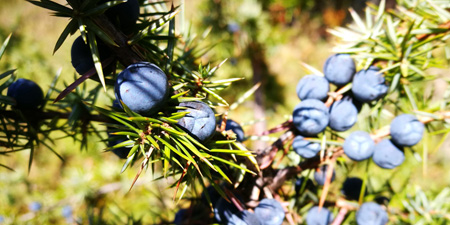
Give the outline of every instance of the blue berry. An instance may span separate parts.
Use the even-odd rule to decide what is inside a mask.
[[[71,218],[72,218],[73,210],[71,206],[68,205],[63,207],[61,212],[63,217],[68,219]]]
[[[109,8],[105,13],[109,20],[123,32],[126,34],[132,33],[134,27],[139,17],[139,4],[138,0],[128,0],[128,1]],[[101,3],[107,2],[111,0],[102,0]]]
[[[298,97],[302,100],[308,99],[312,99],[325,100],[328,96],[329,86],[329,82],[324,77],[316,75],[307,75],[300,79],[300,80],[297,85],[296,90]]]
[[[402,164],[405,158],[404,154],[403,149],[402,149],[398,147],[388,139],[384,139],[377,144],[375,146],[374,153],[372,157],[373,160],[375,164],[382,168],[388,169],[392,169]]]
[[[30,210],[35,212],[40,210],[42,208],[42,204],[39,202],[33,201],[35,202],[30,203],[28,207],[29,209]]]
[[[333,215],[329,210],[325,208],[321,208],[319,212],[319,206],[313,206],[308,212],[306,218],[306,224],[309,225],[327,225],[332,223],[333,219]]]
[[[218,201],[221,197],[221,196],[216,190],[213,186],[209,186],[204,190],[203,191],[201,195],[201,198],[202,202],[208,205],[209,204],[207,199],[206,197],[205,190],[208,195],[210,199],[212,206],[215,207]]]
[[[352,200],[358,200],[362,189],[363,182],[360,178],[354,177],[349,177],[344,181],[342,189],[342,193],[346,196],[347,199]]]
[[[358,111],[356,107],[352,102],[353,101],[349,98],[344,98],[344,99],[337,101],[332,104],[330,108],[329,125],[330,128],[336,131],[345,131],[351,128],[356,123],[358,114]]]
[[[263,198],[255,209],[255,214],[259,219],[261,223],[261,225],[281,225],[285,217],[285,213],[281,203],[274,199],[270,199],[266,198],[264,200]]]
[[[240,27],[238,23],[234,22],[227,24],[227,30],[231,33],[235,33],[240,31]]]
[[[293,123],[301,135],[308,136],[314,136],[324,131],[327,126],[329,122],[329,114],[328,109],[323,102],[315,99],[308,99],[301,102],[294,108],[293,115]]]
[[[377,203],[371,202],[366,202],[365,204],[364,202],[356,213],[356,221],[358,225],[383,225],[387,224],[389,220],[387,212],[379,205]]]
[[[321,150],[321,146],[320,143],[312,142],[305,140],[303,136],[297,135],[293,140],[292,146],[294,151],[299,155],[304,158],[311,158],[315,156]]]
[[[318,185],[323,186],[325,184],[326,178],[326,174],[328,166],[329,165],[323,165],[318,168],[318,170],[316,170],[314,174],[314,178]],[[331,182],[333,182],[335,178],[335,170],[333,169],[332,175]]]
[[[376,67],[371,67],[368,69],[357,72],[353,79],[352,87],[352,91],[353,95],[358,101],[363,102],[368,102],[380,99],[387,93],[388,89],[388,85],[385,84],[385,79],[382,74],[379,73],[379,69]]]
[[[120,103],[116,98],[114,101],[113,99],[113,102],[112,107],[119,111],[123,111],[122,107]]]
[[[180,209],[175,215],[174,221],[172,222],[176,225],[180,225],[183,224],[184,218],[187,212],[187,209]]]
[[[392,139],[394,143],[400,146],[412,146],[417,144],[422,138],[425,127],[424,124],[419,121],[414,115],[408,114],[403,114],[394,118],[391,123],[390,128],[390,132]]]
[[[85,43],[80,35],[72,44],[71,53],[71,61],[72,65],[79,74],[82,75],[86,73],[91,69],[94,69],[95,67],[91,51],[89,45]],[[109,48],[99,39],[97,39],[97,46],[99,54],[100,62],[111,56],[111,52]],[[103,73],[106,75],[112,73],[114,67],[113,63],[107,67],[103,68]]]
[[[168,94],[168,81],[166,76],[160,68],[153,64],[146,62],[139,62],[129,66],[118,75],[115,85],[115,91],[116,99],[120,100],[133,111],[139,114],[146,116],[156,111],[165,101]]]
[[[236,135],[236,140],[239,142],[241,142],[245,140],[245,135],[243,130],[239,123],[235,122],[234,120],[228,119],[227,119],[226,123],[225,130],[229,130],[233,131]]]
[[[349,158],[355,161],[361,161],[369,158],[373,155],[375,147],[375,143],[374,142],[368,133],[363,131],[354,131],[346,138],[343,146],[344,152]]]
[[[325,77],[329,82],[334,84],[338,86],[344,86],[351,81],[355,73],[355,64],[352,58],[347,54],[334,54],[327,59],[324,65],[323,69]]]
[[[39,85],[32,81],[27,79],[20,78],[14,82],[8,87],[7,96],[14,98],[16,102],[16,108],[22,110],[35,110],[44,103],[44,97],[43,92]]]
[[[179,110],[179,112],[190,112],[179,120],[178,124],[200,140],[205,141],[214,134],[216,125],[214,111],[205,103],[198,101],[191,102],[183,102],[178,105],[188,109]]]
[[[258,217],[253,213],[247,210],[244,210],[242,211],[232,215],[230,219],[227,224],[228,225],[260,225],[261,223]]]
[[[238,214],[239,212],[238,208],[231,202],[226,201],[224,198],[220,198],[217,202],[217,203],[213,210],[214,210],[214,216],[217,222],[225,224],[232,218],[233,214]]]

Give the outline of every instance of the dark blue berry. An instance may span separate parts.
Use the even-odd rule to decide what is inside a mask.
[[[373,140],[367,132],[361,131],[354,131],[346,138],[343,146],[344,152],[349,158],[355,161],[361,161],[369,158],[373,155],[375,147],[375,144]]]
[[[403,114],[394,118],[391,123],[390,128],[390,133],[393,141],[396,145],[403,146],[412,146],[417,144],[422,138],[425,127],[424,124],[419,121],[414,115],[408,114]]]
[[[352,91],[353,95],[358,101],[363,102],[369,102],[380,99],[387,93],[388,89],[388,85],[385,84],[385,79],[381,73],[379,73],[379,69],[376,67],[371,67],[368,69],[357,72],[353,79],[352,87]]]
[[[263,198],[255,209],[255,214],[260,221],[262,225],[281,225],[285,217],[285,213],[281,203],[274,199],[270,199],[266,198],[264,200]]]
[[[37,201],[30,203],[28,207],[29,209],[30,210],[35,212],[40,210],[42,208],[42,204],[39,202],[35,202]]]
[[[225,130],[229,130],[233,131],[236,135],[236,140],[239,142],[241,142],[245,140],[245,135],[243,130],[239,123],[235,122],[234,120],[228,119],[227,118]]]
[[[405,158],[405,156],[402,148],[400,148],[393,143],[392,142],[392,141],[388,139],[384,139],[377,144],[375,146],[374,153],[372,157],[373,160],[375,164],[382,168],[388,169],[392,169],[402,164]]]
[[[127,0],[127,2],[119,4],[108,9],[105,13],[109,20],[123,32],[126,34],[132,33],[134,27],[139,17],[139,4],[138,0]],[[101,0],[102,3],[106,2],[111,0]]]
[[[165,101],[168,94],[168,81],[166,75],[160,68],[153,64],[146,62],[139,62],[129,66],[118,75],[115,85],[115,91],[116,99],[120,100],[133,111],[139,114],[146,116],[156,111]]]
[[[352,200],[358,200],[360,196],[362,188],[363,182],[360,178],[354,177],[349,177],[344,181],[342,189],[342,193],[346,196],[347,199]]]
[[[93,60],[91,51],[89,45],[85,43],[81,35],[72,43],[71,54],[71,61],[72,65],[79,74],[82,75],[86,73],[90,70],[95,68],[94,62]],[[99,54],[100,59],[98,60],[102,61],[106,59],[112,55],[110,49],[99,39],[97,39],[97,46]],[[103,67],[104,76],[113,72],[114,65],[111,63],[108,67]]]
[[[206,140],[214,134],[216,125],[214,111],[205,103],[199,101],[195,101],[191,102],[183,102],[178,105],[188,109],[179,110],[179,112],[190,112],[178,121],[178,125],[179,125],[189,132],[195,137],[202,141]]]
[[[299,155],[304,158],[311,158],[317,155],[318,151],[319,153],[321,149],[321,147],[320,143],[315,142],[311,142],[304,139],[304,137],[297,135],[293,140],[292,147],[295,152]]]
[[[371,202],[366,202],[365,204],[364,202],[356,213],[356,221],[358,225],[383,225],[387,224],[389,220],[387,212],[379,205],[377,203]]]
[[[323,69],[325,77],[329,82],[334,84],[338,86],[343,86],[349,83],[352,79],[355,73],[355,64],[352,58],[347,54],[334,54],[327,59],[324,65]]]
[[[238,208],[231,202],[226,201],[224,198],[220,198],[217,202],[217,203],[213,210],[214,210],[214,216],[217,222],[224,224],[225,224],[232,218],[233,214],[237,214],[240,212]]]
[[[68,205],[63,207],[61,212],[63,217],[68,219],[72,218],[73,210],[71,206]]]
[[[323,102],[315,99],[308,99],[301,102],[294,108],[293,115],[293,123],[302,136],[314,136],[324,131],[327,126],[329,122],[329,114],[328,109]]]
[[[336,131],[345,131],[351,128],[356,123],[358,114],[358,110],[357,109],[350,98],[344,98],[344,99],[337,101],[332,104],[330,108],[329,125],[330,128]]]
[[[307,75],[300,79],[300,80],[297,85],[296,90],[298,96],[301,100],[312,99],[325,100],[328,96],[329,89],[329,85],[328,81],[324,77],[316,75]]]
[[[228,225],[258,225],[262,224],[257,216],[253,213],[247,210],[244,210],[242,211],[232,215],[230,219],[227,224]]]
[[[308,212],[306,218],[306,224],[309,225],[327,225],[332,223],[333,219],[333,215],[329,210],[325,208],[321,208],[320,211],[318,206],[313,206]]]
[[[16,103],[15,108],[23,110],[35,110],[39,108],[44,102],[44,97],[43,92],[39,85],[32,81],[27,79],[20,78],[14,82],[8,87],[7,96],[11,97],[15,99]]]

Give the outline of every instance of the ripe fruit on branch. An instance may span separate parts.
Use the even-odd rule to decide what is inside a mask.
[[[179,106],[188,108],[177,111],[180,112],[190,112],[177,122],[183,128],[201,141],[205,141],[214,134],[216,125],[214,111],[205,103],[198,101],[194,101],[190,102],[183,102],[179,104]]]
[[[379,205],[377,203],[371,202],[366,202],[365,204],[364,202],[356,213],[356,221],[358,225],[382,225],[387,224],[388,220],[388,215],[386,211]]]
[[[314,178],[318,185],[323,186],[325,184],[327,171],[328,167],[328,165],[322,165],[316,170],[314,174]],[[330,182],[333,182],[335,178],[335,170],[333,169],[331,180]]]
[[[180,209],[175,215],[175,217],[173,223],[176,225],[182,225],[184,220],[184,218],[187,212],[187,209]]]
[[[111,22],[123,32],[126,34],[130,34],[132,32],[135,25],[139,17],[139,4],[138,0],[127,0],[127,2],[122,3],[112,7],[107,10],[105,14]],[[104,3],[112,0],[102,0],[101,3]]]
[[[347,54],[334,54],[327,59],[324,65],[323,71],[326,79],[330,82],[338,86],[344,86],[351,81],[355,73],[355,65],[353,59]]]
[[[419,121],[414,115],[408,114],[403,114],[394,118],[391,123],[390,128],[390,133],[393,141],[396,145],[403,146],[412,146],[418,143],[422,138],[424,130],[424,124]]]
[[[346,138],[343,146],[344,152],[349,158],[355,161],[361,161],[369,158],[374,154],[375,144],[374,142],[368,133],[363,131],[354,131]]]
[[[236,135],[236,140],[239,142],[241,142],[245,140],[245,135],[243,130],[239,123],[235,122],[234,120],[228,119],[227,118],[225,129],[226,131],[230,130],[234,132]]]
[[[363,182],[360,178],[354,177],[349,177],[344,181],[342,189],[342,193],[346,196],[347,199],[352,200],[358,200],[360,195],[363,183]]]
[[[329,119],[330,117],[329,126],[330,128],[336,131],[345,131],[349,129],[356,123],[358,114],[358,111],[356,107],[352,102],[351,98],[346,97],[346,98],[340,100],[333,103],[330,108],[330,114]]]
[[[30,211],[36,212],[40,210],[41,210],[42,206],[43,205],[39,202],[35,201],[31,203],[30,203],[28,207]]]
[[[86,73],[91,69],[94,69],[95,67],[91,51],[89,45],[85,43],[80,35],[73,43],[71,49],[71,61],[72,65],[79,74],[82,75]],[[106,59],[111,56],[111,52],[109,48],[101,41],[97,37],[97,46],[99,54],[100,59],[98,60],[102,61]],[[103,72],[105,75],[109,74],[113,72],[114,65],[110,64],[109,66],[103,68]]]
[[[139,62],[129,66],[118,75],[115,85],[115,95],[117,100],[120,100],[133,111],[145,116],[155,112],[165,101],[168,94],[168,82],[167,77],[161,69],[155,65],[147,62]]]
[[[208,195],[210,200],[213,207],[215,207],[216,204],[221,197],[220,195],[217,191],[213,186],[209,186],[205,189],[204,189],[201,195],[201,199],[204,204],[205,202],[205,205],[209,205],[209,203],[206,196],[205,191]]]
[[[243,210],[235,214],[233,214],[227,224],[228,225],[258,225],[262,224],[257,216],[253,213],[247,210]]]
[[[381,73],[378,72],[380,71],[377,67],[371,66],[366,70],[362,70],[357,72],[353,78],[352,89],[353,94],[355,98],[359,101],[364,102],[368,102],[380,99],[382,97],[387,93],[388,89],[388,85],[385,84],[385,79]]]
[[[220,198],[217,202],[216,205],[213,210],[214,210],[214,217],[216,220],[218,222],[222,224],[227,224],[228,221],[232,218],[233,214],[237,214],[240,212],[238,208],[231,202],[226,201],[224,198]]]
[[[15,108],[22,110],[37,110],[39,106],[43,104],[44,97],[43,92],[39,85],[32,81],[27,79],[20,78],[14,82],[8,87],[7,96],[14,98],[16,102]]]
[[[321,208],[319,212],[319,206],[313,206],[308,212],[306,218],[306,224],[311,225],[327,225],[332,223],[333,219],[333,215],[329,210],[325,208]]]
[[[67,219],[71,218],[69,219],[71,219],[73,215],[73,208],[69,205],[67,205],[63,207],[61,211],[62,216]]]
[[[404,154],[403,149],[395,145],[392,141],[388,139],[384,139],[377,144],[375,145],[374,152],[372,158],[375,164],[382,168],[388,169],[392,169],[402,164],[405,158]]]
[[[293,123],[301,135],[308,136],[312,136],[316,135],[324,130],[327,126],[329,122],[329,114],[328,109],[323,102],[315,99],[308,99],[301,102],[294,108],[293,115]]]
[[[326,99],[328,95],[327,94],[329,90],[329,82],[324,77],[316,75],[307,75],[300,79],[300,80],[297,85],[296,90],[298,97],[302,100],[308,99],[312,99],[325,100]]]
[[[303,136],[297,135],[293,140],[292,147],[295,152],[299,155],[304,158],[311,158],[315,156],[321,150],[321,146],[320,143],[312,142],[305,140]]]
[[[285,217],[285,213],[281,203],[274,199],[265,198],[264,200],[263,198],[255,209],[255,214],[260,221],[262,225],[281,225]]]

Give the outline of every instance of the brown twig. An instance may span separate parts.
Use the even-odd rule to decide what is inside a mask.
[[[342,224],[343,220],[344,222],[345,217],[348,212],[348,209],[344,207],[342,207],[339,212],[332,224],[333,225],[338,225]]]

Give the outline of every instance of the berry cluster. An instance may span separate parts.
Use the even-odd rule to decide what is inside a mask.
[[[321,149],[321,143],[311,141],[311,138],[315,138],[329,127],[332,131],[339,132],[347,131],[354,126],[357,121],[359,112],[363,104],[379,100],[388,93],[388,86],[383,75],[377,67],[372,66],[367,69],[356,72],[356,66],[349,54],[334,54],[327,59],[324,66],[324,76],[314,74],[305,76],[297,83],[297,95],[301,101],[293,110],[293,122],[296,134],[292,142],[292,149],[303,158],[309,159],[317,156]],[[374,163],[382,168],[391,169],[400,165],[405,159],[403,148],[415,145],[421,140],[424,130],[424,125],[412,114],[403,114],[394,118],[390,125],[390,139],[384,139],[376,143],[377,137],[364,131],[359,130],[351,132],[344,141],[343,148],[345,155],[353,161],[362,161],[372,157]],[[363,203],[357,214],[357,224],[387,224],[387,214],[381,206],[375,203]],[[330,224],[333,219],[332,213],[325,208],[319,210],[317,205],[310,209],[306,220],[308,224]],[[363,186],[362,180],[358,178],[348,178],[343,185],[342,192],[348,200],[358,200]],[[325,184],[328,166],[326,164],[318,167],[314,175],[315,182],[321,186]],[[329,94],[330,88],[330,83],[336,86],[337,90],[345,89],[352,91],[340,93],[339,97]],[[304,181],[303,177],[297,179],[295,187],[297,193]],[[314,184],[309,180],[306,189],[315,190]],[[331,175],[331,183],[335,178],[334,168]]]
[[[359,110],[362,104],[377,100],[386,95],[388,88],[384,78],[377,68],[372,66],[365,70],[355,71],[355,64],[349,54],[336,54],[329,57],[324,66],[324,77],[317,75],[307,75],[300,80],[297,86],[297,94],[301,101],[293,110],[293,123],[299,135],[295,137],[292,145],[295,152],[304,158],[313,158],[320,150],[320,144],[307,141],[304,137],[315,137],[328,127],[332,130],[339,132],[347,131],[356,123]],[[352,132],[346,139],[343,147],[346,155],[352,160],[361,161],[373,157],[375,163],[383,168],[392,168],[399,165],[402,161],[403,147],[416,145],[421,139],[424,130],[424,126],[414,115],[407,114],[396,117],[391,123],[391,140],[382,140],[377,146],[368,132],[358,131]],[[327,99],[330,88],[329,82],[333,84],[338,88],[348,84],[352,82],[351,92],[333,102],[329,107],[323,102]],[[396,162],[388,162],[393,159]],[[394,155],[399,157],[392,157]]]
[[[392,169],[402,164],[405,158],[403,148],[412,146],[418,143],[422,138],[424,130],[424,124],[417,119],[414,115],[408,114],[402,114],[393,119],[390,125],[390,129],[391,139],[384,139],[375,145],[375,143],[369,134],[363,131],[354,131],[345,140],[343,147],[345,154],[351,159],[355,161],[361,161],[372,157],[375,164],[382,168],[388,169]]]

